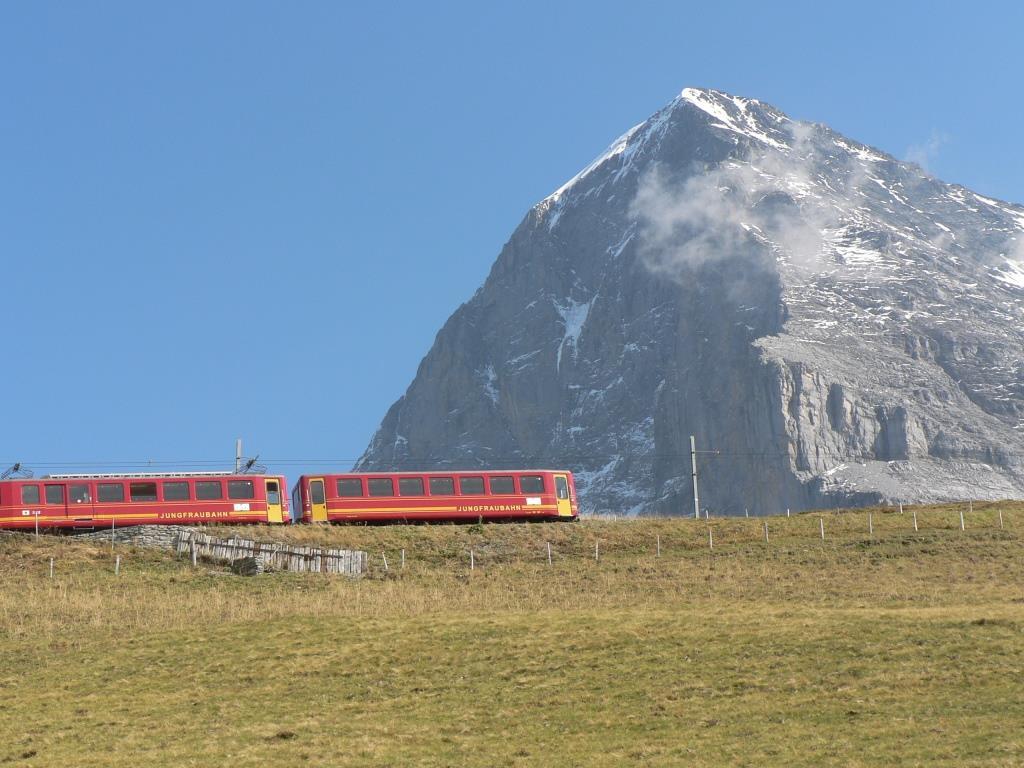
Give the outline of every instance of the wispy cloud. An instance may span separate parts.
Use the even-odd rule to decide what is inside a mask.
[[[640,224],[641,254],[651,270],[678,275],[681,269],[695,267],[707,261],[757,253],[783,258],[796,266],[815,272],[825,267],[829,259],[823,236],[841,226],[844,214],[860,203],[855,198],[866,179],[866,171],[858,161],[839,167],[819,149],[813,125],[793,123],[789,148],[782,150],[772,148],[750,152],[743,160],[729,161],[708,170],[701,169],[679,181],[663,168],[654,168],[641,181],[630,211]],[[830,162],[832,179],[842,179],[840,189],[829,188],[825,197],[816,178]]]
[[[917,164],[926,171],[930,170],[942,147],[951,141],[949,135],[934,129],[927,140],[922,143],[910,145],[904,155],[904,160]]]
[[[1010,238],[1007,257],[1024,265],[1024,236],[1016,236]]]

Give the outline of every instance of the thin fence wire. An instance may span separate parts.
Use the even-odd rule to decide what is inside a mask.
[[[455,540],[440,549],[419,553],[408,542],[400,549],[380,550],[372,558],[366,551],[259,541],[237,537],[221,539],[199,530],[185,530],[175,537],[171,549],[195,563],[200,560],[230,563],[249,557],[259,561],[265,569],[309,573],[371,574],[397,578],[421,565],[439,565],[476,570],[492,565],[519,563],[542,563],[548,566],[586,559],[598,565],[619,555],[667,560],[674,556],[695,556],[702,552],[718,558],[756,546],[766,551],[782,551],[815,543],[820,547],[877,547],[947,535],[982,535],[999,539],[1016,539],[1015,512],[992,504],[984,507],[920,510],[910,506],[908,516],[893,510],[852,511],[827,518],[820,511],[767,518],[726,517],[699,521],[688,518],[601,519],[604,524],[628,526],[649,521],[654,529],[646,535],[611,535],[600,525],[561,523],[546,529],[551,538],[536,540],[504,540],[467,527],[468,540]],[[388,558],[401,566],[391,569]]]
[[[677,530],[653,530],[647,538],[637,536],[617,537],[595,526],[581,525],[553,530],[567,532],[558,540],[503,541],[499,538],[491,539],[478,531],[470,536],[471,541],[453,541],[445,548],[421,554],[407,544],[405,556],[411,568],[423,564],[477,570],[490,566],[533,563],[549,566],[577,561],[597,563],[622,555],[667,560],[673,555],[692,556],[710,552],[717,556],[729,556],[737,550],[757,546],[770,552],[811,545],[835,548],[852,547],[882,547],[914,537],[924,541],[931,537],[961,532],[959,510],[932,511],[900,517],[895,508],[891,512],[849,512],[827,520],[819,511],[754,519],[741,517],[718,518],[711,521],[686,518],[601,519],[605,523],[629,525],[646,522],[669,522],[679,526]],[[1010,530],[1011,513],[990,509],[965,516],[966,525],[963,532],[976,534],[991,533],[1003,538],[1013,536]],[[371,572],[383,569],[374,561]]]

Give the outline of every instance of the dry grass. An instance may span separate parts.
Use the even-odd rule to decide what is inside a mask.
[[[918,508],[919,533],[913,532],[911,515],[872,509],[872,535],[864,512],[824,515],[826,541],[820,541],[818,515],[771,518],[766,545],[761,520],[658,520],[516,525],[244,529],[244,534],[310,544],[367,548],[373,555],[371,575],[359,582],[318,575],[273,574],[245,580],[208,564],[195,569],[162,553],[123,549],[121,576],[114,576],[111,548],[67,539],[0,538],[0,762],[31,765],[624,765],[1024,765],[1024,698],[1018,693],[1024,661],[1024,504],[975,506],[961,533],[958,507]]]

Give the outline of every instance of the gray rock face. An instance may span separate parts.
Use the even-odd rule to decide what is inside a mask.
[[[686,89],[668,106],[625,134],[580,174],[530,210],[499,256],[482,288],[446,322],[405,395],[391,407],[358,465],[362,469],[393,469],[552,466],[574,469],[584,512],[629,514],[690,513],[689,434],[697,437],[700,467],[702,505],[721,513],[742,514],[883,501],[1018,497],[1024,490],[1024,208],[977,195],[818,125],[794,121],[767,104],[708,90]]]

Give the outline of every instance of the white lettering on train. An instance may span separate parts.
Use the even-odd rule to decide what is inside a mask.
[[[212,518],[224,516],[226,513],[213,512],[207,511],[192,511],[190,512],[162,512],[158,513],[158,519],[177,519],[200,518]]]
[[[467,505],[465,506],[457,506],[456,511],[459,512],[508,512],[523,511],[523,505]]]

